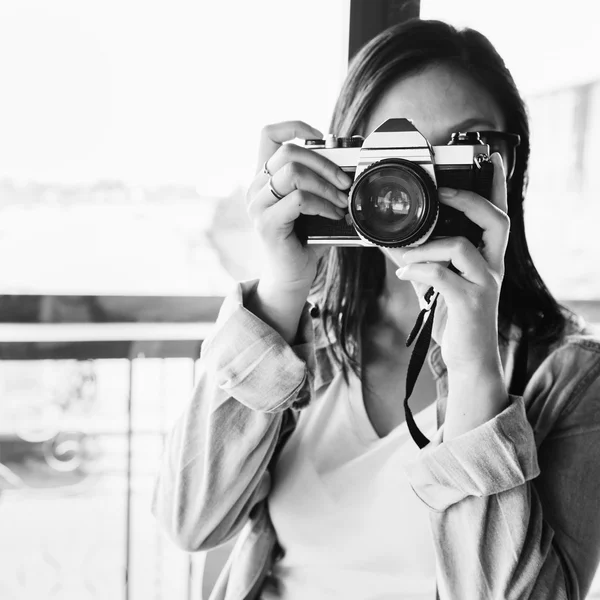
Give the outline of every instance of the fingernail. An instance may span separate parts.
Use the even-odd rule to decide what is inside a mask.
[[[438,190],[438,194],[441,196],[449,198],[454,196],[457,194],[457,190],[452,188],[444,187],[440,187]]]
[[[402,278],[403,275],[406,270],[406,267],[400,267],[395,273],[398,278]]]
[[[490,158],[495,167],[505,166],[503,164],[503,159],[501,154],[497,152],[493,152]]]
[[[337,198],[342,208],[346,208],[348,203],[348,195],[341,191],[337,191]]]
[[[339,182],[343,185],[345,189],[349,188],[352,183],[352,179],[343,171],[340,169],[337,173],[337,177]]]
[[[341,219],[346,213],[347,212],[343,209],[338,207],[334,207],[336,213]]]

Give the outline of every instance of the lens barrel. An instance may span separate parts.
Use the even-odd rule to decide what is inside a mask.
[[[422,166],[415,162],[399,158],[389,158],[373,163],[357,177],[349,193],[350,200],[349,207],[355,228],[360,236],[374,244],[385,247],[402,247],[414,244],[429,234],[436,224],[439,209],[436,188],[432,179]]]

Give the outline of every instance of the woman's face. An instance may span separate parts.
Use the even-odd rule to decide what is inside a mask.
[[[447,145],[453,132],[462,132],[484,130],[505,130],[505,120],[499,106],[489,92],[460,69],[447,65],[433,65],[420,73],[404,77],[392,84],[377,101],[369,115],[363,135],[367,135],[387,119],[401,117],[411,119],[416,128],[425,136],[432,145]],[[392,249],[384,252],[398,267],[405,264],[401,256],[404,251]]]
[[[432,145],[445,145],[453,132],[460,132],[483,130],[505,130],[505,121],[501,111],[491,94],[460,69],[447,65],[433,65],[420,73],[404,77],[392,84],[377,101],[367,120],[364,135],[367,135],[388,118],[397,118],[402,117],[411,119],[416,128],[425,136]]]

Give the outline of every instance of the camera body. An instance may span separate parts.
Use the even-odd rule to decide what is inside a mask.
[[[360,136],[306,140],[303,146],[323,155],[348,173],[355,180],[349,192],[348,212],[343,220],[337,221],[318,216],[301,215],[295,222],[295,231],[300,240],[309,244],[348,246],[415,247],[430,239],[454,236],[465,236],[477,246],[481,238],[481,229],[470,221],[463,213],[439,202],[436,188],[445,187],[472,191],[490,200],[494,168],[489,157],[489,147],[482,143],[477,132],[454,133],[448,145],[432,146],[407,118],[393,118],[384,122],[365,139]]]

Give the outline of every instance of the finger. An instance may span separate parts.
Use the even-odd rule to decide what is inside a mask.
[[[490,280],[489,267],[481,254],[469,240],[463,237],[449,237],[430,241],[418,247],[405,252],[402,257],[405,264],[413,264],[419,262],[445,262],[450,261],[464,279],[478,285],[487,285]]]
[[[508,213],[506,176],[503,159],[500,153],[494,152],[490,157],[494,167],[494,171],[490,201],[502,211]]]
[[[286,168],[287,164],[294,163],[304,165],[341,190],[347,190],[352,183],[352,178],[346,173],[335,163],[319,153],[296,144],[283,144],[269,160],[269,169],[271,173],[276,174],[282,169]]]
[[[406,248],[402,247],[395,248],[381,247],[380,249],[397,267],[401,267],[406,266],[402,256],[406,253]]]
[[[263,169],[264,164],[277,150],[283,142],[289,141],[297,138],[302,139],[319,138],[323,138],[323,134],[303,121],[286,121],[265,126],[261,132],[259,147],[257,172]]]
[[[258,220],[258,228],[267,236],[283,232],[285,236],[292,230],[294,221],[302,214],[320,216],[334,220],[339,220],[344,216],[345,212],[318,196],[302,190],[295,190],[264,211]]]
[[[336,207],[345,211],[348,206],[348,196],[302,164],[296,163],[288,163],[281,169],[265,184],[257,195],[252,200],[249,207],[250,212],[262,212],[280,200],[272,192],[271,187],[280,195],[285,197],[295,190],[300,190],[308,192],[323,199]]]
[[[279,175],[279,170],[292,169],[287,175],[293,179],[300,174],[293,171],[298,165],[303,165],[316,173],[324,180],[329,182],[339,190],[348,190],[352,183],[352,178],[347,174],[336,164],[319,153],[293,143],[288,143],[280,146],[268,161],[268,169],[274,176],[274,185],[280,186],[281,179]],[[264,185],[268,179],[261,169],[249,187],[247,197],[248,202]],[[341,195],[331,191],[326,196],[335,203],[340,199],[345,207],[348,199],[346,194]],[[302,189],[302,186],[297,185],[290,187],[285,183],[283,188],[287,190],[296,189]],[[310,189],[313,193],[319,193],[313,189]],[[286,194],[283,190],[280,194]],[[275,187],[279,191],[280,187]]]
[[[442,265],[438,263],[417,263],[407,265],[397,270],[396,275],[399,279],[434,287],[434,289],[444,296],[447,302],[458,301],[464,294],[465,287],[473,285],[458,275]]]
[[[503,259],[507,244],[510,225],[510,220],[508,216],[499,206],[506,206],[506,188],[497,183],[495,172],[492,188],[492,199],[488,201],[472,191],[457,190],[449,188],[439,188],[438,195],[441,202],[462,212],[474,223],[480,226],[483,230],[482,243],[482,254],[486,260],[495,271],[502,272],[503,268]]]

